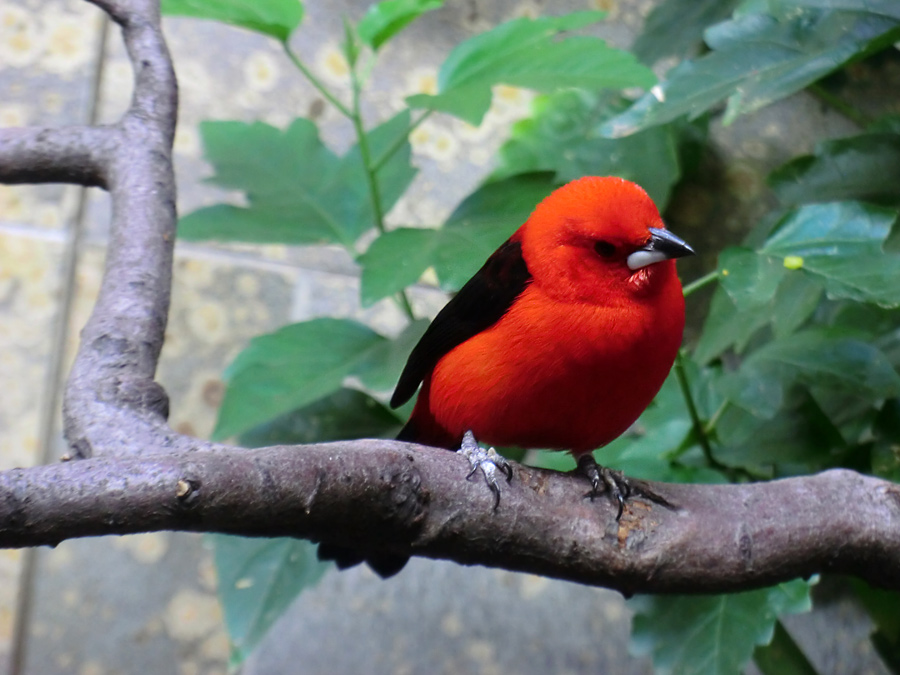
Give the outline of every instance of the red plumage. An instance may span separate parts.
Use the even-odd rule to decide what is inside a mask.
[[[625,431],[648,405],[665,380],[680,346],[684,323],[684,301],[673,258],[692,253],[691,247],[667,232],[653,201],[638,185],[615,177],[585,177],[559,188],[538,205],[531,216],[439,314],[411,356],[392,401],[395,406],[411,396],[420,380],[423,387],[401,439],[456,449],[465,431],[472,430],[478,440],[494,445],[567,449],[579,456],[609,442]]]

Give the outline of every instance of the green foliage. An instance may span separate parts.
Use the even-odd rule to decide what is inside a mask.
[[[580,12],[561,17],[532,19],[522,18],[505,23],[492,30],[465,41],[454,50],[443,64],[438,77],[439,93],[435,95],[415,95],[407,99],[408,105],[452,114],[474,125],[480,124],[491,103],[491,86],[500,83],[548,92],[568,87],[595,89],[636,86],[647,87],[656,82],[652,72],[626,52],[610,48],[600,39],[576,35],[559,41],[554,39],[558,33],[582,28],[603,18],[600,12]]]
[[[870,132],[853,137],[823,142],[817,145],[814,155],[797,157],[771,174],[768,181],[784,206],[795,206],[806,203],[848,200],[859,200],[893,206],[900,206],[900,196],[895,179],[900,172],[900,136],[891,132]]]
[[[188,240],[211,239],[260,243],[313,244],[336,243],[352,250],[358,237],[375,226],[376,218],[366,187],[365,171],[358,145],[339,158],[321,143],[315,123],[299,117],[284,131],[260,122],[245,124],[241,122],[205,122],[200,126],[207,158],[216,172],[208,181],[224,188],[243,191],[250,206],[244,207],[221,204],[200,209],[185,216],[179,223],[179,236]],[[380,170],[377,178],[382,208],[389,209],[408,187],[416,172],[410,162],[410,145],[406,140]],[[375,154],[383,153],[405,135],[410,123],[408,111],[403,111],[367,134],[367,141]]]
[[[298,0],[255,0],[251,2],[247,0],[161,0],[161,9],[164,14],[187,16],[215,20],[244,28],[270,36],[285,42],[293,31],[301,22],[304,14],[302,3]]]
[[[900,5],[894,0],[666,0],[651,13],[631,55],[582,33],[603,16],[595,12],[507,22],[457,45],[440,69],[437,95],[410,96],[407,108],[382,123],[367,126],[360,113],[367,75],[383,48],[417,17],[442,5],[441,0],[386,0],[372,6],[356,24],[345,20],[343,46],[351,71],[350,102],[340,100],[291,51],[286,41],[302,20],[302,4],[288,0],[164,0],[163,11],[223,20],[276,38],[301,73],[353,126],[357,144],[340,157],[324,145],[314,122],[298,117],[284,131],[261,123],[207,122],[200,129],[214,184],[241,194],[242,203],[209,206],[182,217],[178,234],[185,239],[342,246],[359,264],[361,306],[393,298],[410,318],[407,327],[393,339],[349,319],[321,318],[294,324],[256,338],[231,364],[215,437],[235,436],[246,446],[394,436],[411,407],[394,412],[385,403],[409,352],[428,324],[412,310],[405,290],[433,269],[443,290],[458,290],[554,187],[584,174],[616,174],[642,184],[662,209],[705,147],[707,122],[718,115],[725,123],[807,87],[860,125],[859,134],[819,143],[812,155],[792,158],[767,179],[781,207],[767,214],[744,243],[721,251],[716,269],[685,290],[716,283],[700,337],[679,356],[677,368],[630,432],[602,449],[597,460],[636,477],[689,483],[763,479],[846,466],[900,482],[900,233],[895,223],[900,205],[900,115],[869,123],[815,83],[824,77],[889,45],[900,37]],[[766,674],[814,671],[776,616],[809,609],[809,584],[799,581],[729,596],[635,600],[633,651],[652,655],[658,672],[740,672],[752,657]],[[406,191],[415,175],[408,135],[429,114],[446,113],[479,125],[491,103],[491,86],[502,83],[540,91],[529,117],[514,124],[488,180],[464,196],[446,222],[426,228],[386,228],[384,215]],[[293,597],[323,573],[308,544],[287,540],[266,541],[216,537],[214,541],[228,626],[240,660]],[[857,591],[875,622],[873,642],[885,661],[900,672],[896,600],[859,586]],[[526,458],[533,464],[567,471],[575,465],[568,454],[530,450]],[[646,66],[668,56],[685,57],[659,85]],[[653,89],[632,103],[621,90],[627,86]]]
[[[254,539],[221,535],[210,535],[209,539],[214,546],[219,596],[225,612],[225,621],[232,643],[232,662],[236,664],[241,662],[264,636],[267,630],[301,591],[317,583],[329,566],[316,559],[315,546],[309,542],[290,538]]]
[[[443,5],[443,0],[385,0],[371,6],[359,23],[357,29],[360,39],[374,50],[378,49],[410,23],[424,13],[438,8]]]
[[[616,175],[639,183],[662,210],[669,201],[670,191],[681,175],[678,145],[683,125],[675,123],[651,128],[623,139],[615,140],[602,137],[598,130],[602,122],[624,109],[624,99],[582,90],[568,90],[555,94],[538,97],[533,104],[532,116],[513,125],[511,137],[502,147],[499,154],[500,165],[493,175],[494,180],[531,171],[554,171],[557,182],[565,183],[585,175]]]
[[[727,98],[724,124],[732,123],[739,115],[751,112],[804,88],[855,58],[888,46],[900,37],[900,5],[890,0],[872,3],[866,0],[772,0],[747,3],[740,15],[707,29],[703,37],[712,52],[697,59],[681,62],[658,89],[643,96],[632,108],[606,123],[602,131],[611,137],[620,137],[687,115],[693,119]]]
[[[809,594],[810,584],[799,579],[767,589],[719,596],[640,596],[628,602],[635,612],[630,650],[634,655],[652,655],[656,673],[669,675],[695,673],[730,675],[741,672],[757,645],[765,645],[771,641],[778,615],[808,611],[811,606]]]

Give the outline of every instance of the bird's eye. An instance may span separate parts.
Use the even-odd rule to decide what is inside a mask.
[[[614,255],[616,250],[615,246],[609,242],[604,240],[600,240],[594,243],[594,248],[598,255],[602,257],[606,258],[610,257]]]

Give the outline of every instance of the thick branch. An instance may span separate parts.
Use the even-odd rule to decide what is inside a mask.
[[[625,592],[716,592],[742,590],[827,571],[857,575],[876,585],[900,590],[900,486],[845,470],[764,483],[736,485],[698,485],[652,484],[652,489],[674,505],[670,508],[632,498],[620,523],[614,520],[616,508],[607,499],[585,500],[585,481],[577,476],[516,466],[514,481],[505,487],[499,509],[492,511],[493,496],[482,481],[466,481],[467,461],[446,451],[388,441],[357,441],[321,445],[121,458],[99,458],[0,474],[0,547],[52,544],[71,537],[167,529],[222,532],[260,536],[299,536],[362,547],[506,568],[613,588]]]
[[[161,444],[169,450],[188,450],[191,442],[171,432],[165,424],[168,408],[167,395],[153,379],[164,336],[169,304],[176,217],[174,175],[170,158],[177,113],[177,87],[170,57],[160,29],[158,3],[153,0],[137,0],[127,3],[96,1],[122,26],[123,38],[135,71],[135,87],[131,107],[116,127],[117,141],[109,158],[107,186],[112,198],[112,224],[106,266],[97,303],[82,333],[82,342],[68,382],[64,403],[65,435],[79,457],[100,454],[129,454]]]

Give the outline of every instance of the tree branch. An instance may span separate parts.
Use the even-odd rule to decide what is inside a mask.
[[[673,506],[667,507],[632,497],[620,522],[615,521],[616,505],[602,498],[592,502],[584,497],[587,485],[581,476],[516,466],[514,481],[504,487],[499,509],[492,511],[493,495],[481,480],[465,481],[469,463],[449,451],[391,441],[368,440],[304,446],[120,458],[104,457],[0,474],[0,547],[55,544],[65,538],[169,529],[265,536],[295,536],[354,546],[366,550],[389,551],[505,568],[612,588],[624,592],[692,593],[746,590],[820,572],[852,573],[875,585],[900,590],[900,486],[845,470],[756,484],[728,485],[647,484]],[[852,495],[853,507],[846,508],[846,497]]]
[[[86,327],[65,394],[64,425],[76,461],[0,473],[0,547],[51,545],[68,538],[167,529],[223,532],[259,536],[285,535],[531,572],[634,592],[708,592],[746,589],[825,571],[855,574],[874,584],[900,590],[900,486],[847,471],[755,484],[708,486],[653,484],[651,489],[674,505],[673,509],[632,498],[620,523],[611,504],[584,500],[585,484],[576,477],[518,466],[498,510],[492,511],[492,493],[479,481],[463,481],[469,467],[464,459],[446,451],[388,441],[363,441],[242,451],[177,434],[167,426],[168,396],[153,379],[163,339],[169,303],[175,223],[175,188],[171,158],[178,92],[154,0],[93,0],[119,23],[135,72],[135,93],[130,109],[115,126],[0,131],[0,180],[7,182],[59,181],[106,187],[112,197],[112,229],[100,295]]]
[[[87,186],[106,187],[106,169],[111,148],[116,142],[115,133],[112,129],[100,127],[68,127],[59,129],[47,128],[12,128],[0,129],[0,182],[10,184],[59,182]]]

